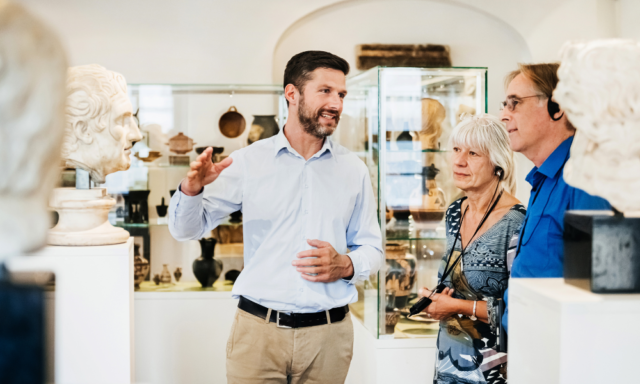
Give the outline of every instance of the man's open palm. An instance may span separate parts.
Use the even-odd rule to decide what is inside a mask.
[[[181,187],[182,192],[190,196],[194,196],[198,194],[203,187],[211,183],[217,179],[223,170],[230,166],[234,160],[230,157],[229,157],[218,163],[214,164],[211,159],[213,149],[209,147],[198,156],[190,165],[190,170],[187,174],[187,178],[183,180]]]

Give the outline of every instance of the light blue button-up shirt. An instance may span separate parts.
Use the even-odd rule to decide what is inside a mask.
[[[232,153],[233,163],[199,195],[190,197],[177,190],[169,205],[169,231],[178,240],[195,240],[207,236],[229,214],[241,209],[243,213],[244,247],[244,268],[234,285],[233,296],[237,299],[240,295],[275,310],[302,313],[323,311],[357,301],[356,282],[365,280],[380,269],[384,262],[381,234],[372,187],[367,167],[357,156],[327,138],[319,152],[307,160],[293,150],[282,129],[279,134]],[[314,248],[307,244],[307,239],[316,239],[329,242],[339,254],[348,254],[353,264],[354,276],[350,281],[340,280],[330,283],[311,282],[303,279],[292,263],[298,252]]]

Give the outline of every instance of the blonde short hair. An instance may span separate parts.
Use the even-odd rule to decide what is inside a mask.
[[[514,154],[510,146],[509,138],[505,126],[498,117],[488,114],[481,114],[476,116],[470,115],[463,116],[462,120],[453,130],[449,140],[449,147],[460,146],[477,149],[483,154],[488,156],[493,166],[502,168],[503,172],[502,184],[506,191],[511,194],[515,194],[516,190],[516,175]]]

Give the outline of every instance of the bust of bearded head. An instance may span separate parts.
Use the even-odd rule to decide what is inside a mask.
[[[140,141],[142,137],[133,114],[132,106],[127,93],[126,81],[122,75],[106,69],[99,65],[93,64],[69,68],[67,82],[66,126],[62,151],[62,156],[68,166],[87,170],[95,182],[103,183],[107,174],[129,169],[131,148],[136,141]]]

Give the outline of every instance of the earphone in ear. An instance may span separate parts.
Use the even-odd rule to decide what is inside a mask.
[[[502,180],[504,173],[503,169],[501,167],[497,166],[496,166],[494,170],[496,176],[498,176],[499,180]]]
[[[549,96],[547,106],[548,112],[552,120],[557,121],[561,119],[563,117],[564,113],[557,118],[553,117],[560,112],[560,108],[558,103],[552,101],[551,96]]]

